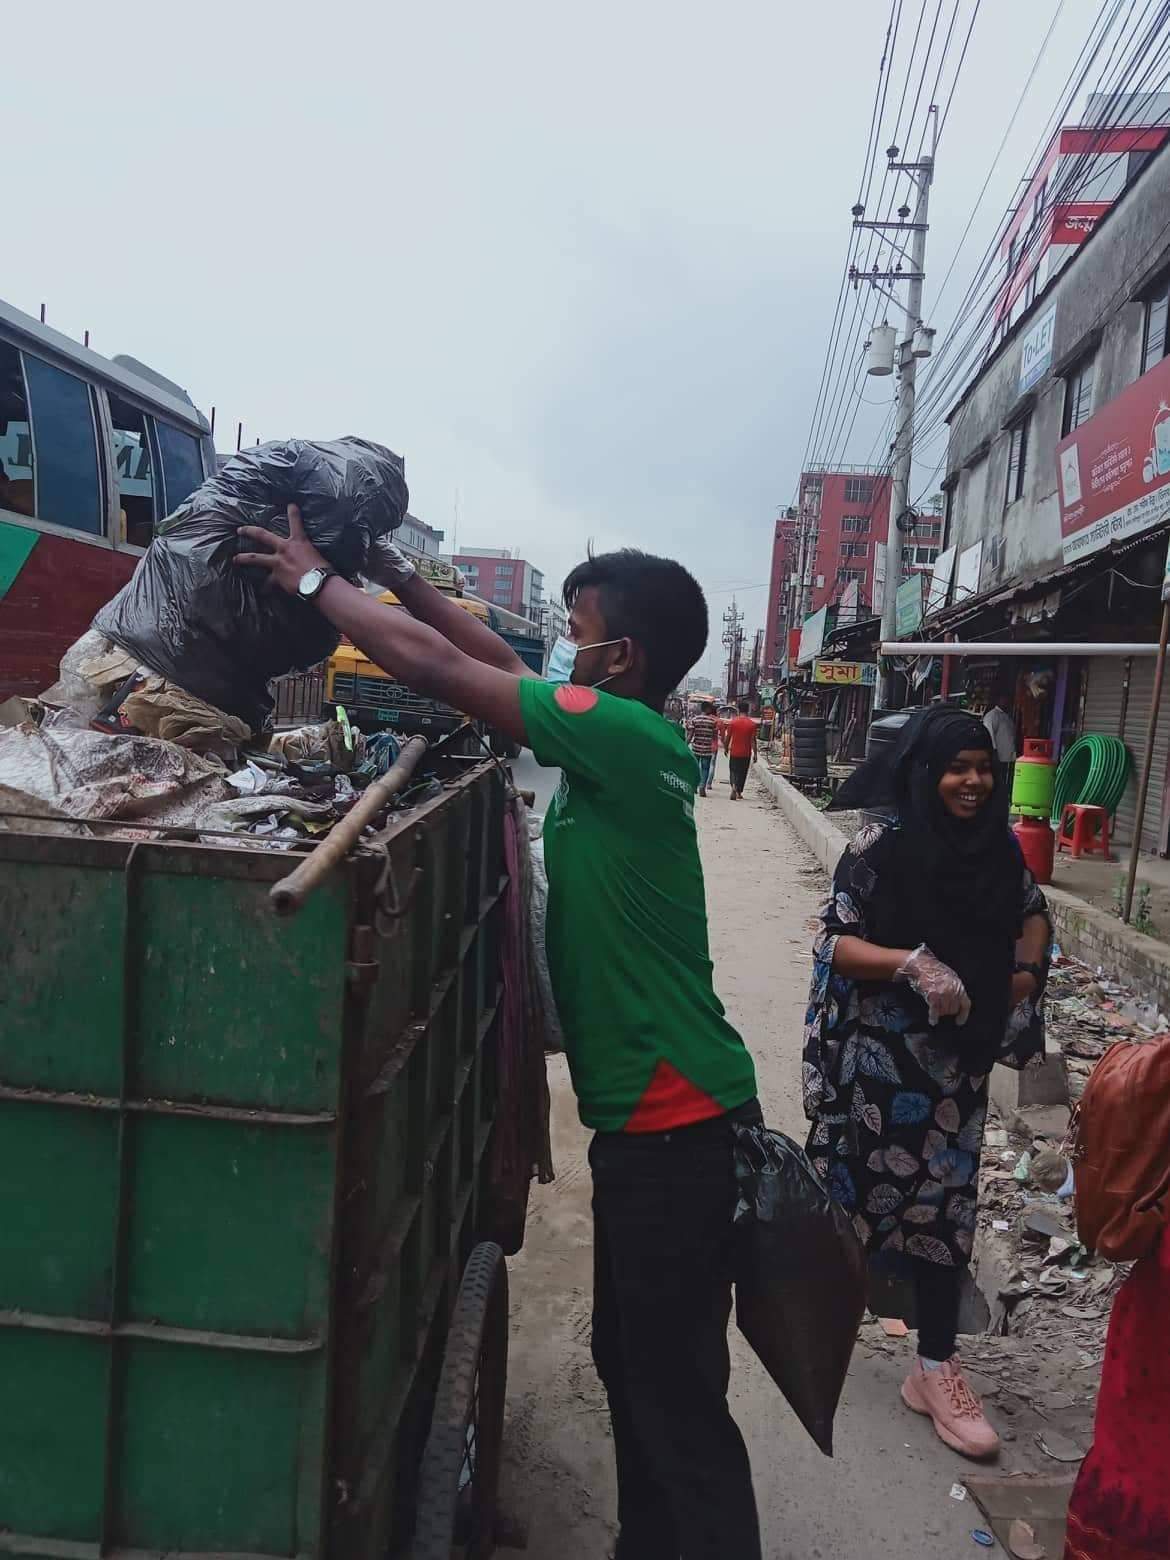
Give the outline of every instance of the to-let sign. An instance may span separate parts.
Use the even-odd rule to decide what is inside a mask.
[[[840,662],[818,659],[814,663],[813,680],[814,684],[844,686],[875,686],[877,681],[877,663]]]

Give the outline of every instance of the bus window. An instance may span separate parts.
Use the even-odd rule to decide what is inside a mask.
[[[84,380],[26,352],[24,362],[33,425],[36,457],[36,514],[43,521],[100,537],[103,533],[102,500],[91,392]]]
[[[147,430],[147,418],[143,412],[111,393],[109,399],[116,467],[121,540],[146,548],[153,538],[157,512],[153,466]]]
[[[202,456],[199,442],[197,438],[172,426],[157,417],[155,423],[161,455],[165,494],[165,511],[168,515],[180,506],[204,481]]]
[[[0,341],[0,509],[31,517],[35,514],[32,441],[20,353],[7,343]]]

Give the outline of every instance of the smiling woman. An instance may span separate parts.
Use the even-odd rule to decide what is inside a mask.
[[[961,1284],[974,1244],[979,1166],[991,1068],[997,1062],[1020,1068],[1044,1049],[1040,1009],[1050,934],[1044,899],[1025,867],[1007,823],[1007,795],[983,724],[963,712],[939,707],[910,720],[891,756],[871,759],[841,788],[835,806],[868,808],[883,819],[863,827],[840,861],[815,945],[815,968],[805,1034],[805,1110],[813,1124],[808,1150],[878,1264],[895,1267],[914,1287],[919,1359],[901,1392],[907,1407],[930,1417],[945,1443],[968,1456],[990,1456],[999,1443],[955,1355]]]

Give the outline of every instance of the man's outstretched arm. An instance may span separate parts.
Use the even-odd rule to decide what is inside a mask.
[[[520,676],[470,656],[429,625],[404,612],[388,608],[335,574],[325,584],[311,604],[375,663],[393,669],[394,675],[410,688],[468,713],[526,745],[518,691]],[[264,550],[237,555],[236,565],[266,569],[277,587],[294,596],[301,577],[313,569],[330,567],[306,537],[297,505],[288,506],[290,536],[286,539],[256,527],[240,527],[240,535]],[[451,609],[466,618],[462,608]]]
[[[420,576],[406,555],[392,542],[384,541],[376,548],[371,571],[372,577],[392,590],[404,607],[417,619],[433,628],[468,656],[517,676],[527,675],[529,671],[525,664],[497,633]]]

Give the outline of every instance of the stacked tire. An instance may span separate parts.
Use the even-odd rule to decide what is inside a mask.
[[[794,719],[792,757],[792,776],[799,781],[813,781],[826,779],[828,773],[826,723],[823,717],[798,717]]]

